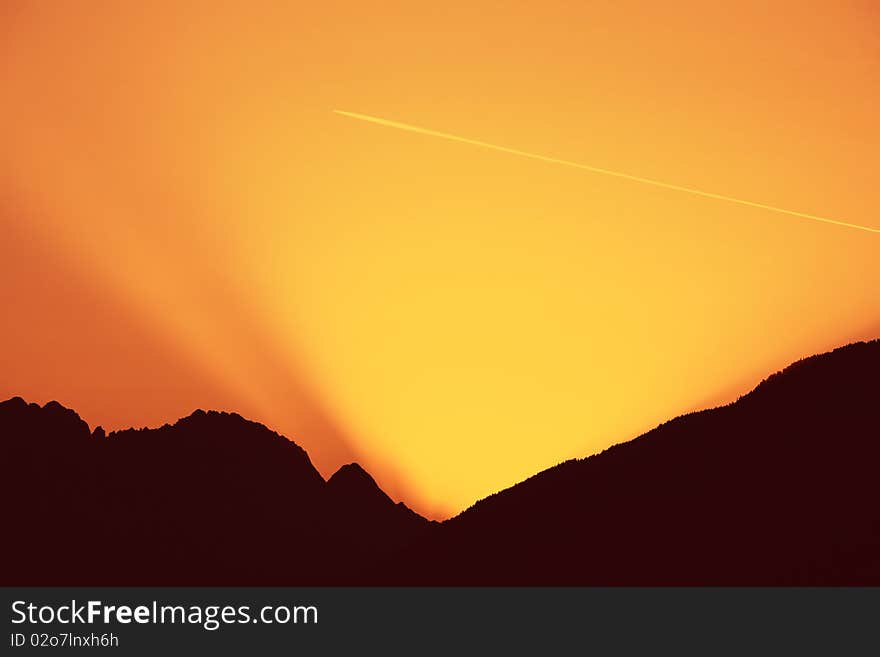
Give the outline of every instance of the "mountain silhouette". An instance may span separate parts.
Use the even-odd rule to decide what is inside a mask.
[[[92,433],[76,413],[52,401],[42,407],[14,398],[0,404],[2,443],[3,514],[12,528],[2,548],[3,583],[106,584],[324,583],[340,581],[368,572],[380,554],[396,551],[432,524],[403,505],[395,505],[378,487],[357,465],[346,466],[326,483],[299,446],[265,427],[234,414],[197,411],[173,424],[156,429],[130,429],[105,435],[102,428]]]
[[[854,344],[794,363],[730,405],[678,417],[635,439],[588,458],[565,462],[485,499],[445,523],[430,522],[390,499],[359,464],[344,465],[326,483],[299,446],[265,427],[234,414],[199,410],[169,426],[109,433],[93,430],[74,412],[53,401],[41,407],[16,397],[0,404],[0,474],[6,535],[0,546],[3,584],[224,584],[819,585],[880,584],[880,495],[875,481],[880,452],[880,341]]]
[[[880,487],[876,484],[880,456],[880,341],[851,345],[795,363],[728,406],[682,416],[632,440],[585,459],[565,462],[480,502],[447,523],[438,539],[408,553],[401,580],[448,584],[723,585],[817,585],[880,584]]]
[[[424,528],[425,520],[402,503],[395,503],[378,485],[372,477],[356,462],[341,467],[327,482],[332,516],[338,524],[342,538],[354,536],[359,540],[359,550],[368,549],[373,554],[382,557],[389,553],[387,549],[387,536],[408,537],[413,535],[412,528]]]

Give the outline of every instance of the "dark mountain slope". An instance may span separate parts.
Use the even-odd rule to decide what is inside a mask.
[[[485,584],[880,584],[880,341],[854,344],[798,363],[771,377],[732,405],[677,418],[632,441],[586,459],[563,463],[482,501],[446,524],[441,538],[410,553],[404,581]]]
[[[372,482],[371,495],[384,503],[367,505],[361,491],[324,482],[301,447],[262,426],[234,414],[198,411],[172,425],[155,429],[129,430],[103,435],[103,429],[90,434],[88,426],[73,412],[54,402],[41,407],[16,398],[0,403],[0,476],[3,482],[2,512],[11,530],[1,545],[2,583],[176,584],[195,583],[322,583],[351,580],[352,573],[368,573],[379,556],[397,550],[430,524],[402,505],[396,505]],[[372,526],[381,527],[381,532],[360,534]],[[357,509],[357,522],[352,522],[352,509]]]
[[[353,463],[341,467],[327,482],[327,489],[332,511],[331,516],[342,534],[354,534],[361,542],[361,547],[383,555],[389,554],[383,548],[388,536],[395,536],[407,533],[409,528],[420,525],[421,518],[402,503],[394,503],[359,464]],[[430,524],[436,530],[437,523]]]

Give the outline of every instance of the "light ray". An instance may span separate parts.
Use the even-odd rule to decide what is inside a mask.
[[[766,204],[696,189],[652,179],[566,160],[524,151],[399,122],[358,113],[340,110],[332,110],[337,114],[356,119],[411,132],[427,135],[551,163],[580,169],[595,173],[629,180],[645,184],[708,198],[779,213],[810,220],[880,234],[880,229],[787,209]]]

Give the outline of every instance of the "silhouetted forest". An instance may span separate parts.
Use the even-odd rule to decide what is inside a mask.
[[[731,405],[678,417],[637,438],[585,459],[566,462],[485,499],[446,523],[431,523],[386,496],[362,467],[348,464],[325,483],[303,450],[282,436],[233,414],[198,411],[169,427],[93,434],[77,414],[54,402],[42,407],[15,398],[0,404],[0,474],[3,480],[2,584],[400,584],[799,585],[880,584],[880,496],[876,482],[880,443],[880,341],[854,344],[792,364]]]

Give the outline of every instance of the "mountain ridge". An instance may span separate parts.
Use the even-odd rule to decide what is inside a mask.
[[[864,341],[858,341],[837,347],[830,351],[805,357],[791,363],[785,367],[765,377],[752,388],[732,401],[718,406],[687,412],[664,421],[652,428],[632,438],[613,444],[598,452],[583,457],[568,459],[536,473],[513,485],[490,494],[476,501],[468,507],[446,521],[451,521],[490,499],[502,494],[506,491],[524,484],[546,472],[575,463],[580,463],[649,437],[669,426],[677,423],[687,418],[729,409],[744,400],[749,399],[782,381],[787,376],[821,362],[828,357],[844,353],[851,354],[854,350],[871,349],[880,349],[880,339]]]
[[[512,571],[518,584],[833,584],[880,583],[880,507],[872,470],[880,458],[880,340],[852,344],[801,360],[771,376],[731,404],[678,416],[638,437],[583,459],[568,460],[480,501],[446,523],[440,545],[424,546],[413,559],[416,563],[445,555],[438,569],[425,578],[451,583],[510,584]]]
[[[221,572],[225,583],[271,583],[295,561],[311,564],[306,571],[281,576],[288,582],[315,584],[345,579],[369,570],[379,554],[398,549],[432,523],[388,498],[373,481],[377,501],[365,507],[363,496],[352,496],[349,489],[325,482],[301,446],[268,428],[234,413],[197,410],[176,422],[155,428],[126,429],[105,434],[96,427],[94,431],[75,412],[54,401],[40,406],[16,397],[0,403],[0,480],[2,484],[2,509],[19,537],[0,548],[0,563],[13,570],[0,576],[3,583],[130,584],[213,584]],[[63,550],[55,549],[60,536],[80,536]],[[352,508],[362,513],[366,507],[368,517],[356,518]],[[378,533],[366,531],[373,525],[382,528]]]
[[[678,416],[637,437],[587,457],[565,461],[483,499],[443,523],[430,522],[388,497],[359,464],[344,464],[325,482],[301,447],[276,432],[233,413],[200,410],[156,429],[128,429],[104,434],[58,403],[30,404],[18,397],[0,403],[0,471],[4,484],[4,512],[18,538],[0,547],[2,561],[14,570],[1,576],[4,584],[264,584],[669,585],[880,584],[880,507],[874,473],[880,456],[880,339],[802,359],[771,375],[731,404]],[[56,550],[60,536],[77,535],[80,541]]]

